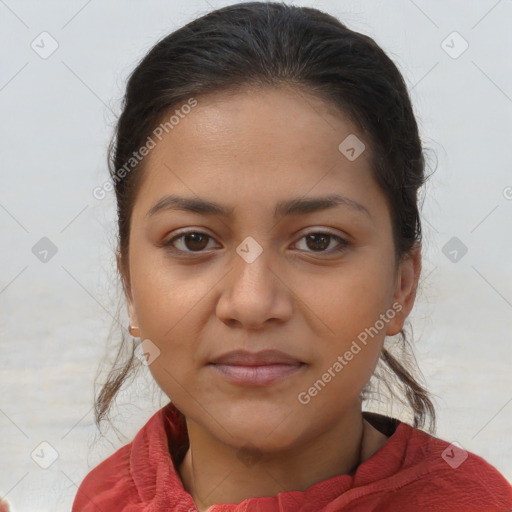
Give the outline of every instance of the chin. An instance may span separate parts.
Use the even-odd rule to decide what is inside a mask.
[[[304,429],[296,414],[290,414],[290,409],[276,404],[260,405],[249,405],[238,408],[234,406],[222,416],[222,421],[218,423],[215,421],[207,423],[215,430],[214,434],[225,443],[239,449],[256,449],[260,452],[274,452],[288,449],[298,442],[302,436]]]

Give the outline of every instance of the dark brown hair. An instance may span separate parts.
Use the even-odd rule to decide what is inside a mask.
[[[160,40],[145,56],[130,75],[115,135],[109,147],[109,170],[114,183],[118,212],[118,248],[123,276],[128,275],[128,251],[131,213],[143,171],[143,161],[128,172],[118,173],[143,145],[165,115],[169,116],[172,108],[198,95],[224,91],[236,92],[239,88],[249,85],[278,87],[284,85],[316,95],[346,115],[360,130],[370,144],[373,176],[385,195],[391,214],[397,266],[422,238],[418,201],[418,189],[426,182],[423,149],[407,88],[398,68],[372,38],[351,30],[334,17],[315,9],[268,2],[251,2],[231,5],[206,14]],[[374,377],[384,382],[391,396],[408,405],[413,414],[415,427],[421,427],[430,419],[430,430],[435,430],[435,411],[427,390],[418,383],[414,375],[417,370],[403,329],[398,340],[401,353],[397,356],[385,345]],[[108,414],[111,404],[122,385],[133,372],[135,361],[133,340],[124,334],[114,365],[96,400],[95,409],[97,425]],[[363,398],[371,397],[372,387],[369,382],[363,391]]]

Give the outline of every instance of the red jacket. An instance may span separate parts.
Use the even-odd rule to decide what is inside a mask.
[[[339,475],[320,482],[303,491],[282,492],[273,497],[248,498],[239,504],[218,504],[209,508],[207,512],[415,512],[512,512],[512,487],[496,469],[480,457],[453,446],[405,423],[379,415],[365,412],[364,417],[391,438],[374,455],[358,466],[354,474]],[[150,418],[131,443],[121,448],[89,473],[79,487],[71,512],[192,512],[197,510],[191,496],[183,487],[177,469],[189,445],[185,420],[181,412],[171,402]]]

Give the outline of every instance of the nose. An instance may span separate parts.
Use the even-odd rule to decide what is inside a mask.
[[[234,260],[232,269],[221,282],[222,286],[216,309],[216,313],[219,319],[230,326],[239,326],[249,330],[255,330],[260,329],[270,322],[285,322],[291,317],[293,310],[293,295],[286,278],[275,262],[271,267],[270,249],[262,251],[254,261],[244,259],[237,254]]]

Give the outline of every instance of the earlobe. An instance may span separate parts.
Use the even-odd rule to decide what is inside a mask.
[[[128,330],[133,337],[140,337],[140,331],[138,325],[138,321],[137,316],[133,302],[131,299],[127,298],[127,302],[129,317],[129,326]]]
[[[414,305],[419,277],[421,270],[421,246],[419,242],[416,242],[413,247],[400,264],[397,274],[393,300],[392,304],[396,304],[394,308],[397,312],[395,316],[389,323],[386,331],[386,335],[391,336],[398,334],[403,327],[405,320],[408,316]],[[401,306],[398,311],[398,304]]]
[[[140,338],[140,331],[138,327],[133,325],[132,326],[131,322],[128,329],[131,336],[136,338]]]

